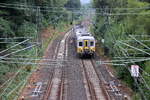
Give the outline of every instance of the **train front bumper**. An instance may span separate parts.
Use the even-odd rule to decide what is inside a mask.
[[[93,55],[95,52],[91,50],[87,49],[85,50],[84,50],[78,53],[81,55]]]

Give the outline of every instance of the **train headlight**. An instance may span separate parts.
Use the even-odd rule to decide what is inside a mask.
[[[91,47],[91,50],[95,52],[95,47]]]
[[[83,51],[82,48],[78,48],[78,53],[81,53]]]

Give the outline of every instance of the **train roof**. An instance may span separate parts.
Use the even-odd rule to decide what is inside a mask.
[[[87,29],[85,29],[79,28],[81,29],[77,29],[75,32],[75,33],[77,37],[80,36],[91,36],[91,33],[87,31],[85,30]]]
[[[96,39],[92,36],[80,36],[76,39],[79,40],[83,40],[87,39],[91,40],[95,40]]]

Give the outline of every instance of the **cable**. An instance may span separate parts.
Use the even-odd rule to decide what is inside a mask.
[[[134,81],[138,87],[138,88],[144,99],[145,100],[147,100],[147,98],[146,98],[142,89],[135,78],[133,76]],[[124,65],[125,69],[126,67],[127,69],[130,73],[131,75],[131,73],[130,69],[125,66]],[[123,53],[126,54],[123,56],[127,56],[127,54]],[[123,50],[122,52],[124,52]],[[119,47],[120,49],[120,46]],[[128,56],[129,56],[130,55],[128,55]],[[132,62],[132,61],[131,60],[131,62]]]
[[[32,45],[30,46],[29,46],[25,48],[15,51],[5,55],[0,57],[0,59],[4,59],[3,58],[8,56],[19,52],[22,51],[29,49],[37,45]]]
[[[140,37],[138,36],[143,37],[150,37],[150,35],[146,35],[140,34],[142,35],[131,35],[129,36],[133,36]]]
[[[144,74],[150,77],[150,73],[147,72],[141,68],[139,69],[143,71],[142,72],[146,73]]]
[[[23,65],[43,65],[43,66],[54,66],[54,67],[61,67],[59,65],[64,66],[64,65],[62,65],[63,63],[61,60],[60,62],[53,62],[53,63],[49,62],[48,63],[33,63],[33,62],[14,62],[14,61],[0,61],[0,63],[9,63],[9,64],[23,64]],[[50,64],[49,64],[50,63]],[[71,64],[72,64],[72,63]]]
[[[145,84],[146,88],[150,91],[150,88],[145,80],[141,74],[139,72],[139,78],[140,76]]]
[[[150,7],[145,6],[147,7],[132,8],[118,8],[120,7],[114,8],[107,8],[109,7],[105,8],[95,8],[97,7],[89,8],[77,8],[65,7],[51,6],[53,7],[46,5],[38,5],[40,6],[28,5],[28,6],[23,3],[15,3],[11,4],[7,3],[0,3],[0,5],[4,5],[15,6],[19,6],[23,7],[21,6],[26,7],[31,7],[33,8],[36,7],[34,8],[39,7],[43,8],[41,7],[46,8],[61,8],[74,9],[97,9],[95,10],[100,9],[110,9],[119,10],[117,9],[122,10],[133,10],[135,9],[140,10],[144,10],[142,9],[146,10],[149,10],[150,8]]]
[[[13,39],[33,39],[33,37],[13,37],[11,38],[0,38],[0,40],[4,40]]]
[[[150,15],[150,13],[133,13],[133,12],[132,13],[95,13],[94,11],[93,13],[90,13],[94,15],[97,14],[103,16],[107,15],[107,16],[120,16],[123,15],[124,16],[124,15]],[[27,8],[20,8],[20,7],[7,7],[7,6],[2,6],[1,4],[0,7],[6,7],[6,8],[16,8],[17,9],[23,10],[26,9],[27,10]],[[61,10],[60,11],[43,10],[41,9],[41,11],[46,11],[46,12],[56,12],[57,14],[58,12],[65,12]],[[80,12],[73,12],[73,13],[82,14],[83,12],[80,11]],[[36,10],[36,9],[33,9],[33,10]],[[29,11],[30,9],[28,9]],[[38,7],[38,6],[37,6]],[[29,7],[28,7],[29,8]],[[33,7],[32,8],[33,8]],[[52,7],[53,8],[53,7]]]
[[[120,41],[117,42],[120,43],[129,47],[142,52],[146,54],[150,55],[150,53],[147,52],[135,47],[130,45],[126,43],[124,43]]]
[[[150,50],[150,48],[146,45],[138,40],[134,37],[130,35],[128,35],[140,44]]]
[[[31,39],[27,39],[19,43],[14,45],[15,46],[12,46],[9,48],[2,51],[0,51],[0,54],[6,51],[8,51],[8,50],[13,48],[17,46],[26,42],[30,40]]]
[[[119,40],[122,42],[131,42],[136,40]],[[150,40],[139,40],[142,42],[150,42]]]
[[[0,97],[3,96],[4,93],[13,81],[17,75],[22,71],[23,68],[25,68],[23,67],[23,68],[22,67],[15,73],[15,75],[13,75],[11,78],[6,81],[5,83],[4,83],[0,86],[1,89],[7,83],[9,84],[7,86],[0,95]],[[9,81],[10,81],[10,82]],[[8,83],[9,82],[9,83]]]
[[[138,61],[136,62],[143,60],[147,60],[145,59],[128,59],[126,60],[123,59],[119,60],[115,60],[107,61],[103,61],[103,63],[114,63],[112,62],[117,63],[121,62],[126,64],[127,63],[131,63],[129,61],[133,60],[131,61]],[[150,59],[150,58],[149,57],[149,59]]]
[[[34,58],[6,58],[6,57],[1,60],[15,60],[19,61],[17,60],[25,61],[29,61],[27,60],[33,61],[37,61],[41,60],[45,61],[58,62],[64,62],[62,61],[72,62],[69,60],[62,60],[52,59],[48,59],[38,58],[40,59]]]
[[[3,90],[3,92],[0,94],[0,97],[3,96],[4,93],[9,87],[11,85],[14,79],[17,77],[18,74],[23,70],[24,71],[23,69],[25,68],[26,66],[19,68],[19,70],[10,78],[0,86],[0,88],[4,87],[6,83],[7,84],[8,83],[7,87]],[[5,61],[0,61],[1,63],[10,63]],[[17,63],[11,63],[11,64],[17,64]],[[23,63],[25,63],[25,61]],[[20,64],[18,63],[18,64]],[[9,83],[8,82],[9,82]]]

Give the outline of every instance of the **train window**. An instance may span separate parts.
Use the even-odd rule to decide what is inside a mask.
[[[90,43],[90,46],[94,46],[94,42],[92,40]]]
[[[82,46],[82,42],[79,42],[79,46]]]
[[[90,34],[82,34],[82,36],[90,36]]]

